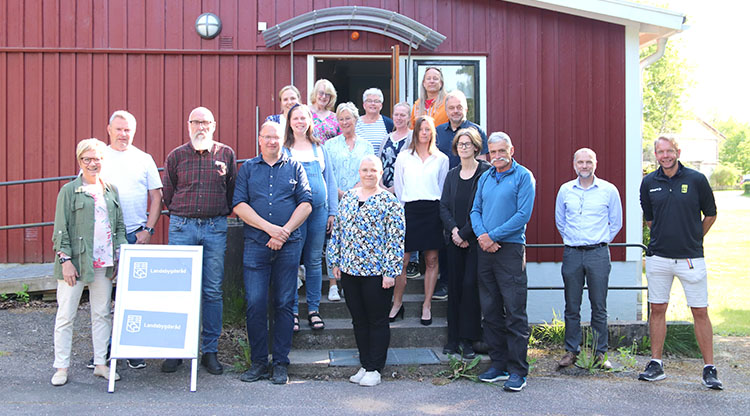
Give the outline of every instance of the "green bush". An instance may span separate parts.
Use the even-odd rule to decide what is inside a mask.
[[[741,172],[737,169],[732,166],[718,165],[713,172],[709,180],[711,186],[715,188],[720,187],[734,187],[739,181],[741,177]]]

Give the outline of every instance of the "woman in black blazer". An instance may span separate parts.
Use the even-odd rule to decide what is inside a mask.
[[[448,341],[443,350],[443,354],[453,354],[461,352],[463,357],[470,359],[476,356],[471,343],[481,338],[481,313],[479,301],[477,281],[477,239],[472,229],[469,216],[473,203],[478,178],[492,166],[485,161],[476,159],[482,148],[481,136],[474,127],[458,130],[454,137],[451,150],[461,158],[461,164],[450,170],[445,180],[440,203],[440,214],[447,240],[447,265],[449,275],[448,318]]]

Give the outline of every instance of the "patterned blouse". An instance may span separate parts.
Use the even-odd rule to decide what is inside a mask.
[[[328,269],[339,267],[341,271],[354,276],[381,276],[394,278],[401,274],[404,250],[405,221],[403,208],[392,193],[384,191],[369,197],[360,208],[356,189],[346,192],[339,203],[339,213],[335,220],[327,251]]]
[[[102,186],[99,183],[91,185],[85,185],[84,191],[94,199],[94,224],[93,247],[93,268],[99,268],[110,267],[114,265],[112,235],[107,207],[106,202],[104,198]]]
[[[319,139],[324,143],[328,140],[342,133],[341,132],[336,116],[335,112],[330,112],[328,117],[322,119],[314,112],[312,112],[313,118],[313,135]]]
[[[394,185],[395,162],[398,155],[402,150],[407,148],[411,137],[411,129],[409,133],[402,139],[396,142],[393,141],[393,137],[395,136],[395,132],[390,133],[382,146],[380,156],[383,166],[382,183],[387,188],[392,188]]]

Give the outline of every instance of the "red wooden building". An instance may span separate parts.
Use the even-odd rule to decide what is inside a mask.
[[[202,105],[211,109],[218,120],[217,138],[237,150],[239,159],[256,155],[255,134],[259,120],[278,112],[277,91],[292,81],[306,97],[317,77],[331,78],[339,91],[339,100],[361,101],[361,90],[378,85],[391,101],[412,100],[425,65],[440,65],[446,73],[448,89],[461,88],[470,99],[471,117],[488,131],[505,131],[513,138],[517,159],[537,176],[537,201],[527,234],[528,243],[559,243],[561,240],[554,226],[554,198],[561,183],[573,177],[572,154],[578,147],[592,147],[600,155],[598,174],[619,187],[625,207],[625,226],[616,241],[638,242],[641,238],[641,215],[637,193],[641,175],[639,48],[682,29],[684,15],[620,0],[280,0],[275,2],[237,0],[7,0],[0,6],[0,182],[70,175],[78,172],[73,151],[80,138],[97,137],[106,140],[107,118],[115,109],[127,109],[139,120],[134,145],[150,153],[160,165],[169,151],[187,140],[186,116],[192,108]],[[62,181],[0,187],[0,225],[53,221],[57,193]],[[0,231],[0,263],[52,262],[51,227]],[[202,13],[211,12],[221,20],[221,34],[212,39],[202,39],[196,31],[196,20]],[[549,249],[529,249],[530,268],[556,267],[561,252]],[[630,271],[640,257],[638,249],[628,253],[627,261],[620,262]],[[158,241],[166,241],[165,220],[160,221]],[[615,254],[617,259],[626,260],[624,251]]]

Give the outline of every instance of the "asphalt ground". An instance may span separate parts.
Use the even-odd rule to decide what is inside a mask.
[[[592,374],[576,369],[557,370],[554,366],[554,353],[547,356],[539,352],[527,386],[521,393],[506,393],[498,386],[464,380],[441,385],[443,380],[427,376],[409,376],[409,369],[397,369],[396,379],[389,373],[381,385],[369,389],[338,378],[323,380],[300,378],[291,373],[291,383],[282,387],[267,382],[245,383],[239,381],[239,374],[229,371],[217,377],[199,369],[196,392],[189,392],[189,367],[184,365],[174,374],[160,373],[158,360],[149,360],[146,368],[134,371],[120,362],[117,367],[123,379],[117,383],[115,393],[107,393],[107,381],[94,376],[84,365],[91,356],[90,327],[87,308],[80,308],[75,327],[73,363],[66,386],[54,387],[49,381],[53,373],[53,325],[56,308],[51,307],[0,309],[0,415],[68,415],[109,414],[148,415],[227,415],[239,414],[318,415],[395,414],[418,415],[476,415],[517,414],[540,415],[556,414],[577,415],[669,414],[686,415],[701,414],[750,415],[750,365],[747,361],[750,338],[721,338],[716,341],[719,375],[727,388],[723,391],[707,390],[700,385],[701,361],[696,359],[666,360],[667,379],[656,383],[637,381],[637,370]],[[647,357],[638,357],[638,369],[645,365]]]

